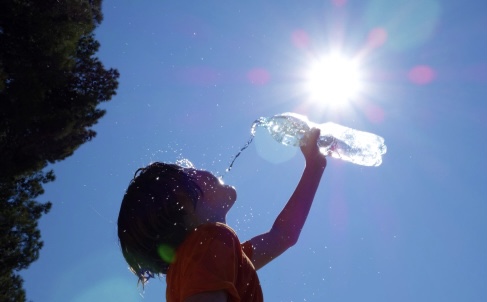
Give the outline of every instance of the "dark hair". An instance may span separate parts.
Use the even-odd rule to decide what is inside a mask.
[[[123,198],[118,219],[118,235],[123,255],[133,273],[137,275],[143,285],[149,278],[159,274],[166,274],[170,263],[174,261],[176,248],[183,242],[189,231],[184,222],[186,211],[183,206],[191,203],[194,207],[198,198],[202,193],[201,189],[183,169],[177,165],[157,162],[137,170]]]

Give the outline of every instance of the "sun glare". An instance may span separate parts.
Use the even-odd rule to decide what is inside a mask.
[[[308,70],[306,77],[306,90],[313,102],[322,102],[328,105],[338,106],[345,105],[351,100],[358,95],[362,87],[360,72],[356,62],[341,55],[337,54],[333,54],[324,57],[312,63]]]

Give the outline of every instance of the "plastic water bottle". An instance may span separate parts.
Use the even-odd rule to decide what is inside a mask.
[[[302,145],[302,139],[307,132],[312,128],[319,128],[321,132],[318,142],[319,150],[325,155],[351,162],[355,164],[366,166],[379,166],[382,162],[382,155],[385,154],[387,149],[383,138],[377,135],[367,132],[360,131],[330,122],[318,124],[309,121],[307,117],[294,113],[284,113],[267,118],[263,117],[256,120],[252,126],[251,134],[255,136],[256,126],[264,126],[275,140],[285,145],[298,146]]]

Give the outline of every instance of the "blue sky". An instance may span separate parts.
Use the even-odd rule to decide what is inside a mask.
[[[105,65],[121,71],[119,93],[106,105],[107,114],[95,127],[98,137],[75,152],[74,156],[52,166],[58,179],[47,187],[41,201],[53,201],[53,210],[39,221],[45,245],[38,260],[23,274],[28,297],[35,301],[165,301],[165,278],[151,281],[143,292],[128,270],[120,252],[116,230],[116,221],[122,196],[135,170],[154,161],[174,161],[186,158],[199,167],[222,175],[232,158],[249,137],[251,124],[256,118],[290,111],[302,114],[317,122],[331,121],[384,136],[388,150],[380,167],[362,167],[331,158],[298,244],[259,272],[266,301],[487,301],[487,43],[487,5],[486,1],[387,0],[283,1],[168,1],[104,0],[104,20],[96,35],[102,46],[98,55]],[[254,143],[236,160],[233,170],[224,176],[225,182],[236,186],[239,197],[227,220],[242,241],[267,230],[293,190],[305,163],[297,149],[276,144],[263,130],[258,132]],[[343,107],[327,101],[310,100],[303,75],[310,63],[330,51],[339,49],[343,55],[360,60],[364,87]]]

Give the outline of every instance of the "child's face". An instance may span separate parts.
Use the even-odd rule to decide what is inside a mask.
[[[218,178],[211,173],[207,171],[202,170],[188,169],[187,173],[201,189],[203,193],[197,201],[195,212],[204,221],[212,221],[216,220],[220,222],[225,222],[225,217],[230,208],[232,207],[236,200],[236,191],[234,187],[224,184],[222,180]]]

